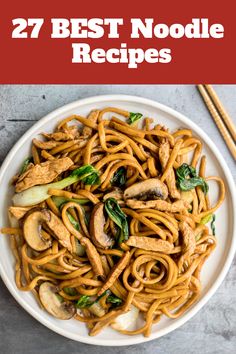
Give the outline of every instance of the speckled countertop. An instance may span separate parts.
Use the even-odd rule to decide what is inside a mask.
[[[62,337],[43,326],[22,309],[13,298],[0,279],[0,354],[35,354],[39,353],[46,354],[105,353],[118,354],[122,353],[175,354],[181,353],[196,354],[230,354],[236,353],[236,262],[234,261],[226,278],[216,293],[194,318],[180,328],[164,337],[138,346],[120,347],[95,347],[76,342]],[[76,85],[10,85],[0,85],[0,164],[9,150],[22,134],[38,120],[51,111],[65,104],[78,99],[100,94],[122,93],[146,97],[167,105],[186,115],[206,131],[221,151],[236,181],[236,171],[235,164],[217,129],[207,111],[195,87],[191,85],[131,85],[127,86],[117,85],[90,85],[86,86]],[[219,85],[214,87],[236,123],[236,85]]]

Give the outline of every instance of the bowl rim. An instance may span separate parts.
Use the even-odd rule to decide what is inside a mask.
[[[59,115],[67,112],[68,110],[77,109],[81,106],[94,103],[100,103],[108,101],[115,101],[128,102],[146,105],[160,110],[175,117],[183,123],[189,124],[191,122],[192,129],[201,137],[205,140],[207,140],[207,144],[225,173],[226,178],[232,197],[231,197],[233,208],[233,227],[231,244],[223,266],[215,281],[202,298],[180,318],[174,320],[173,323],[153,334],[149,338],[141,337],[128,337],[121,342],[117,342],[115,346],[122,346],[139,344],[159,338],[169,333],[183,325],[189,320],[203,307],[216,291],[223,281],[232,263],[236,248],[236,197],[236,189],[233,177],[228,166],[219,150],[213,142],[203,130],[199,126],[184,115],[169,107],[156,101],[138,96],[119,94],[112,94],[108,95],[97,95],[77,100],[56,109],[45,116],[38,121],[30,128],[22,136],[13,146],[5,158],[0,169],[0,185],[5,172],[8,168],[11,160],[19,148],[28,138],[31,133],[39,131],[41,126],[50,121]],[[33,309],[26,301],[22,299],[19,292],[14,288],[12,283],[5,272],[0,261],[0,274],[3,281],[13,297],[28,313],[45,326],[57,333],[63,336],[83,343],[102,346],[114,346],[114,340],[110,339],[101,339],[97,340],[96,337],[86,337],[71,333],[55,325],[45,318],[41,316],[40,312]]]

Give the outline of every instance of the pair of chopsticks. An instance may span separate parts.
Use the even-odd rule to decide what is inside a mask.
[[[208,109],[218,128],[223,138],[231,153],[236,161],[236,128],[232,120],[226,111],[216,93],[211,85],[197,85],[199,91]]]

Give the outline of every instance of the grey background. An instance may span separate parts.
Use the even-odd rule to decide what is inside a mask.
[[[234,261],[226,278],[216,293],[209,302],[194,318],[177,330],[164,337],[141,345],[125,347],[95,347],[72,341],[56,334],[39,323],[21,308],[13,298],[0,279],[0,353],[16,354],[25,353],[29,354],[46,353],[68,354],[81,353],[131,353],[149,354],[156,353],[171,354],[186,353],[191,354],[204,353],[236,353],[236,262]],[[141,96],[156,100],[171,107],[184,114],[206,131],[221,151],[236,181],[236,171],[235,164],[200,97],[196,88],[192,85],[105,85],[12,85],[0,85],[0,164],[9,150],[22,134],[38,120],[51,111],[65,104],[78,99],[95,95],[119,93]],[[236,124],[236,85],[215,85],[216,91]]]

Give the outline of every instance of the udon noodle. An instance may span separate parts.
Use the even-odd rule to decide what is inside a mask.
[[[15,258],[15,281],[19,290],[32,292],[42,307],[59,319],[73,319],[86,323],[90,336],[96,335],[107,325],[124,334],[149,336],[153,325],[163,317],[178,318],[199,299],[201,292],[200,270],[216,246],[214,223],[214,214],[224,200],[225,190],[223,181],[218,176],[206,176],[206,156],[201,156],[202,142],[188,129],[181,129],[171,133],[167,128],[158,124],[153,126],[153,120],[121,109],[108,107],[102,110],[94,110],[86,117],[74,115],[62,120],[53,132],[43,134],[44,140],[33,139],[31,158],[26,161],[20,173],[12,179],[16,192],[9,210],[10,226],[2,229],[2,233],[9,235],[11,247]],[[212,207],[208,195],[208,184],[211,180],[219,185],[219,200]],[[46,197],[34,201],[33,188],[37,185],[47,187]],[[74,182],[61,187],[59,182],[68,178],[74,170]],[[80,175],[81,167],[85,167],[85,174]],[[137,327],[136,321],[138,316],[142,319]]]

